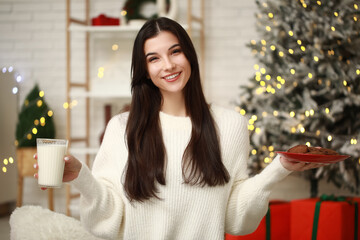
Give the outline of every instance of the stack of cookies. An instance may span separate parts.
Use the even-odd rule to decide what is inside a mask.
[[[306,145],[296,145],[288,150],[287,152],[292,153],[296,153],[311,154],[328,155],[340,155],[335,151],[330,149],[319,147],[309,147]]]

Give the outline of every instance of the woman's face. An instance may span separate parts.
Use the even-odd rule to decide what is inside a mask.
[[[191,67],[189,62],[183,52],[178,41],[177,37],[170,32],[166,31],[161,31],[158,35],[145,41],[144,48],[147,70],[148,76],[159,89],[163,97],[173,94],[181,93],[188,81],[191,74]]]

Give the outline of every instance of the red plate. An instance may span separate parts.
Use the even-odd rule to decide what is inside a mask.
[[[326,163],[334,163],[342,161],[352,156],[347,155],[324,155],[314,154],[294,153],[284,152],[278,151],[277,153],[283,156],[284,156],[290,160],[298,162],[307,162]]]

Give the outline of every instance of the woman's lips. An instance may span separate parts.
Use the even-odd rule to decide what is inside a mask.
[[[168,76],[162,77],[168,82],[172,82],[177,80],[180,76],[181,72],[177,72],[179,73],[175,73],[167,75]]]

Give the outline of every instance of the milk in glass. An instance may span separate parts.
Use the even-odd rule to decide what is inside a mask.
[[[37,144],[38,166],[39,166],[38,173],[38,184],[43,187],[54,188],[61,187],[62,183],[63,176],[64,170],[64,157],[66,153],[67,149],[67,140],[57,139],[45,139],[37,138]]]

